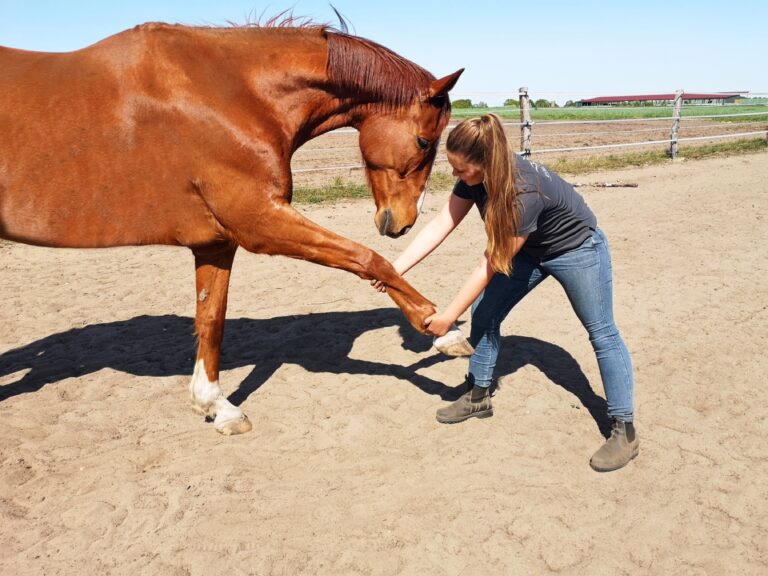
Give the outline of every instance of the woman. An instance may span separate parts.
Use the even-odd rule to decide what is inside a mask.
[[[639,444],[633,424],[633,375],[630,357],[613,320],[611,262],[606,237],[597,225],[595,216],[574,188],[554,173],[510,152],[501,122],[497,116],[491,114],[462,122],[451,131],[447,141],[447,156],[457,180],[450,198],[439,214],[429,222],[393,264],[398,273],[404,274],[439,246],[476,204],[483,218],[487,235],[487,250],[456,296],[446,309],[426,319],[428,331],[436,336],[444,336],[468,307],[472,305],[471,344],[475,349],[469,360],[468,391],[454,403],[437,411],[437,420],[442,423],[458,423],[472,417],[483,418],[492,416],[493,412],[489,390],[500,347],[500,325],[515,305],[544,279],[552,275],[563,287],[577,315],[585,327],[596,354],[608,404],[608,414],[613,420],[611,436],[591,458],[590,465],[597,471],[609,471],[623,467],[637,455]],[[386,289],[380,282],[372,282],[379,291]]]

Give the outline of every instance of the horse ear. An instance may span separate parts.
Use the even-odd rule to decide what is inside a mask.
[[[431,83],[429,90],[429,98],[431,99],[445,96],[454,86],[465,69],[462,68],[452,74],[436,80]]]

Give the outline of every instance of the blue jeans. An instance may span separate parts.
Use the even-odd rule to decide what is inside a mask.
[[[500,326],[514,306],[527,294],[547,277],[551,275],[562,285],[575,312],[587,331],[596,355],[605,392],[609,416],[628,422],[633,420],[633,371],[630,356],[614,322],[612,300],[612,267],[606,236],[599,228],[577,248],[550,258],[538,259],[522,251],[515,257],[512,275],[496,274],[472,306],[472,320],[470,341],[476,349],[469,362],[470,381],[477,386],[490,387],[500,347]]]

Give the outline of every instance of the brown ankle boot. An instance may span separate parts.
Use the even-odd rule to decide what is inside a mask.
[[[623,467],[636,457],[639,451],[639,440],[636,435],[633,422],[625,422],[614,419],[610,438],[605,443],[592,457],[590,461],[590,466],[595,470],[601,472],[606,472],[615,470]]]
[[[472,417],[485,418],[492,416],[493,412],[489,388],[485,388],[477,386],[472,386],[469,391],[464,394],[457,400],[448,406],[437,410],[436,417],[439,423],[459,423]]]

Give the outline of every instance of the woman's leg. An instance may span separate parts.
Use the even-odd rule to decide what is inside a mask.
[[[633,423],[634,416],[633,401],[634,380],[631,359],[613,318],[612,294],[612,270],[610,254],[605,236],[598,228],[579,248],[542,263],[542,267],[554,276],[564,288],[577,315],[588,332],[590,340],[595,351],[608,405],[608,414],[614,421],[611,437],[593,456],[590,463],[595,470],[608,471],[621,468],[637,455],[639,446]]]
[[[524,253],[519,253],[514,261],[513,270],[509,277],[496,273],[484,291],[472,305],[470,342],[476,350],[469,360],[469,377],[472,385],[485,388],[490,388],[500,348],[500,326],[515,305],[547,276],[539,267],[536,260]]]
[[[595,351],[607,400],[609,416],[625,422],[633,421],[633,395],[634,383],[631,359],[614,320],[612,298],[612,270],[610,254],[605,236],[598,228],[580,247],[548,261],[542,262],[542,267],[554,276],[563,287],[575,311],[588,333],[590,341]]]
[[[530,290],[541,282],[546,276],[538,266],[535,260],[524,254],[519,254],[515,259],[512,274],[508,277],[502,274],[496,274],[484,291],[472,306],[472,323],[470,341],[476,350],[470,358],[468,376],[469,390],[455,402],[437,411],[437,420],[442,423],[458,423],[472,417],[484,418],[493,415],[489,391],[500,346],[500,325],[512,309]]]

